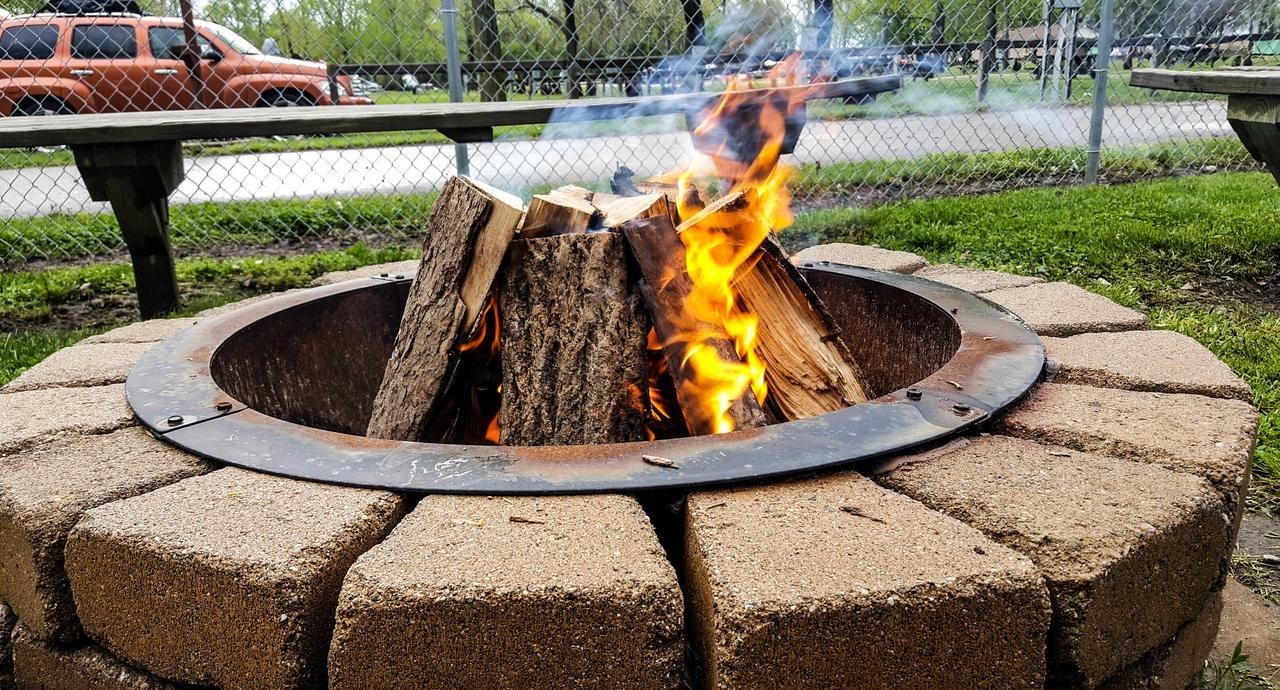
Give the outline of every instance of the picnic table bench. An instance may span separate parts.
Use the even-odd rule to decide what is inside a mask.
[[[1204,71],[1191,71],[1156,69],[1140,69],[1133,72],[1130,79],[1130,85],[1154,89],[1227,95],[1228,121],[1250,154],[1269,169],[1280,184],[1280,67],[1243,67]]]
[[[182,140],[418,130],[436,130],[458,143],[493,141],[493,127],[684,114],[689,128],[697,124],[698,113],[716,101],[718,92],[568,101],[534,101],[297,108],[199,110],[3,118],[0,122],[0,149],[68,145],[92,200],[109,202],[131,256],[142,316],[148,318],[175,310],[180,303],[169,232],[169,196],[184,179]],[[858,97],[901,88],[900,76],[890,75],[767,90],[780,97],[802,94],[805,100]]]

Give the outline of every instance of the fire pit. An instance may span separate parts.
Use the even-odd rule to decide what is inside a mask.
[[[409,280],[402,276],[356,281],[270,300],[196,326],[147,353],[130,374],[127,387],[130,404],[158,437],[196,454],[233,465],[305,479],[407,491],[495,494],[500,493],[632,492],[736,482],[828,468],[893,453],[960,432],[985,420],[1024,394],[1042,371],[1043,348],[1034,333],[1009,312],[961,290],[922,279],[826,263],[802,263],[804,273],[845,329],[866,335],[850,342],[876,397],[875,401],[812,418],[721,435],[633,443],[574,446],[468,446],[368,439],[363,434],[408,295]],[[645,455],[670,459],[676,468],[647,463]]]
[[[818,417],[718,435],[631,444],[565,447],[443,447],[358,436],[409,286],[392,272],[234,306],[196,319],[139,323],[62,351],[4,388],[7,455],[0,471],[0,595],[16,614],[15,672],[20,683],[60,681],[63,687],[165,687],[166,680],[227,688],[386,687],[574,685],[674,687],[687,676],[698,686],[1018,687],[1178,687],[1194,678],[1217,629],[1222,579],[1242,501],[1256,421],[1245,386],[1190,338],[1145,328],[1140,316],[1070,286],[992,272],[927,265],[916,257],[864,247],[828,246],[797,256],[805,275],[843,324],[874,322],[860,346],[873,401]],[[412,479],[418,489],[503,493],[623,490],[599,495],[421,495],[323,484],[206,463],[173,445],[338,483],[362,477],[379,486]],[[884,454],[859,469],[760,481],[767,474],[870,456],[874,433]],[[1044,337],[1047,379],[1016,401],[1040,365],[1039,339],[994,302],[1013,310]],[[447,464],[452,457],[502,458],[467,475]],[[134,428],[123,403],[126,386],[140,418],[163,442]],[[636,463],[658,447],[678,468]],[[730,480],[735,487],[644,491]],[[914,276],[829,263],[823,259],[908,271]],[[871,427],[855,413],[894,414]]]

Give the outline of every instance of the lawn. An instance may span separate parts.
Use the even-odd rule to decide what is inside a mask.
[[[434,199],[434,192],[388,196],[175,205],[171,210],[171,235],[178,254],[220,252],[245,253],[245,247],[262,246],[296,252],[318,243],[343,246],[361,241],[376,246],[415,239]],[[791,182],[793,193],[804,204],[821,204],[863,195],[881,201],[911,194],[947,195],[1027,186],[1078,182],[1083,177],[1085,164],[1084,147],[1062,147],[979,154],[934,154],[917,158],[800,166]],[[123,246],[114,216],[100,212],[10,219],[0,225],[0,267],[16,268],[33,259],[81,260],[120,252]],[[1168,142],[1154,146],[1106,149],[1102,157],[1101,175],[1111,181],[1160,176],[1208,164],[1224,168],[1252,165],[1252,160],[1236,137]],[[584,181],[590,187],[606,189],[607,181]]]

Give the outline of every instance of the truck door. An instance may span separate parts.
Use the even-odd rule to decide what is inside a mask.
[[[152,26],[147,29],[147,44],[152,57],[151,68],[146,78],[155,94],[156,109],[163,110],[190,109],[196,105],[194,87],[188,67],[180,58],[185,45],[185,36],[181,27],[171,26]],[[209,44],[201,36],[199,40],[201,51]]]
[[[118,22],[84,23],[73,26],[67,67],[70,74],[86,85],[94,95],[97,109],[102,112],[123,112],[156,109],[154,93],[149,92],[145,71],[138,60],[137,24],[130,21]]]

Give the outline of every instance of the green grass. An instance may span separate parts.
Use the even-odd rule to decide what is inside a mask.
[[[91,335],[101,332],[101,328],[95,329],[79,329],[68,331],[59,331],[39,330],[0,334],[0,386],[21,374],[28,368],[58,350]]]
[[[320,240],[347,243],[361,240],[377,244],[402,241],[417,237],[436,194],[426,193],[377,197],[174,205],[171,210],[171,236],[178,253],[199,251],[220,245],[254,246]],[[975,184],[1018,186],[1051,180],[1063,183],[1083,176],[1085,157],[1082,148],[1043,148],[984,154],[941,154],[912,159],[801,166],[791,183],[797,199],[825,199],[868,187],[890,189],[937,189],[946,194],[950,187]],[[79,258],[116,250],[122,245],[114,216],[102,212],[9,219],[0,228],[0,265],[17,265],[31,257]],[[1171,142],[1155,146],[1107,150],[1102,157],[1102,175],[1111,179],[1159,176],[1188,167],[1210,164],[1227,167],[1251,164],[1251,159],[1236,138],[1221,138]]]
[[[1280,313],[1263,300],[1241,301],[1226,295],[1233,287],[1263,289],[1280,273],[1280,195],[1270,174],[1244,173],[1178,178],[1116,186],[1022,190],[982,196],[913,201],[868,209],[844,208],[803,213],[783,237],[792,246],[832,241],[845,241],[916,252],[935,262],[949,262],[1068,281],[1147,312],[1153,327],[1180,331],[1204,344],[1250,384],[1262,414],[1255,466],[1254,509],[1280,514]]]

